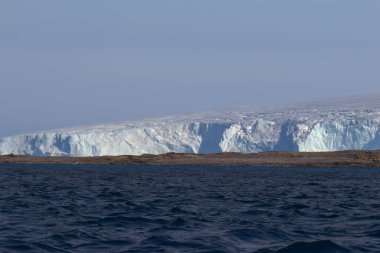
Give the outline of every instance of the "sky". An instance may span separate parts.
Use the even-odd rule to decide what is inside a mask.
[[[0,137],[48,129],[205,111],[221,110],[242,106],[256,106],[296,102],[329,97],[373,94],[380,93],[380,35],[378,26],[380,22],[380,1],[376,0],[286,0],[193,0],[189,1],[177,0],[55,0],[0,0]]]

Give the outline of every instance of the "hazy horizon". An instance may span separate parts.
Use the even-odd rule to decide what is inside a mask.
[[[377,108],[380,104],[380,93],[375,93],[377,94],[365,95],[330,97],[326,97],[318,99],[304,100],[294,101],[285,103],[263,104],[255,106],[245,105],[226,108],[221,108],[213,110],[208,110],[189,112],[158,115],[149,117],[115,120],[117,121],[110,121],[96,122],[85,124],[64,126],[53,128],[38,129],[34,131],[20,133],[15,135],[31,134],[41,132],[48,132],[56,130],[65,130],[73,128],[85,128],[94,127],[111,124],[120,124],[130,122],[139,122],[155,120],[166,120],[174,117],[177,118],[183,118],[187,116],[191,117],[194,116],[198,117],[201,113],[210,116],[225,112],[238,111],[254,110],[252,111],[260,112],[277,111],[277,109],[285,110],[291,108],[292,111],[295,108],[299,108],[298,106],[306,106],[301,108],[305,108],[310,105],[315,106],[323,106],[325,102],[330,105],[332,103],[339,106],[340,104],[344,105],[352,103],[356,104],[357,99],[364,105],[372,105]],[[11,137],[9,136],[0,136],[0,138],[5,137]],[[342,110],[346,110],[344,106]]]
[[[134,1],[67,1],[55,2],[46,0],[24,1],[13,1],[5,0],[0,2],[0,116],[0,137],[48,129],[147,118],[177,114],[221,110],[243,106],[272,105],[322,99],[328,97],[380,94],[380,36],[378,32],[380,2],[373,0],[361,2],[351,0],[285,1],[194,1],[184,2],[165,0],[157,2],[144,0]]]

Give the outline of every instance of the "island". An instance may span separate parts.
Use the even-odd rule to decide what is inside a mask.
[[[354,151],[322,152],[279,152],[275,151],[255,153],[239,153],[229,152],[210,154],[172,153],[161,154],[157,155],[151,154],[147,154],[136,156],[132,155],[112,156],[82,157],[54,156],[46,156],[12,155],[14,154],[0,156],[0,164],[81,164],[98,165],[115,164],[132,165],[136,164],[145,165],[167,165],[190,166],[245,166],[268,167],[322,167],[345,168],[351,167],[366,168],[380,168],[380,150],[368,151]]]

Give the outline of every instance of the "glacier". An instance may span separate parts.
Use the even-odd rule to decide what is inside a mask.
[[[0,138],[0,155],[12,154],[21,155],[48,156],[102,156],[156,154],[161,154],[170,152],[183,153],[202,153],[233,152],[298,151],[311,152],[353,150],[371,150],[380,149],[380,96],[367,96],[365,97],[349,97],[334,99],[328,99],[307,103],[255,108],[242,107],[232,110],[166,117],[143,120],[112,123],[98,125],[45,131]]]

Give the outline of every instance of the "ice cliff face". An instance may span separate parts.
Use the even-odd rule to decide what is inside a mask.
[[[257,109],[241,108],[236,110],[219,113],[206,113],[194,115],[160,118],[150,120],[134,121],[78,128],[64,129],[7,137],[0,139],[0,154],[25,154],[41,156],[92,156],[115,155],[138,155],[147,153],[156,154],[171,152],[206,153],[225,152],[255,152],[280,150],[285,151],[331,151],[360,149],[380,149],[380,96],[360,98],[348,98],[336,100],[327,100],[308,104],[290,105],[273,108],[263,108]]]

